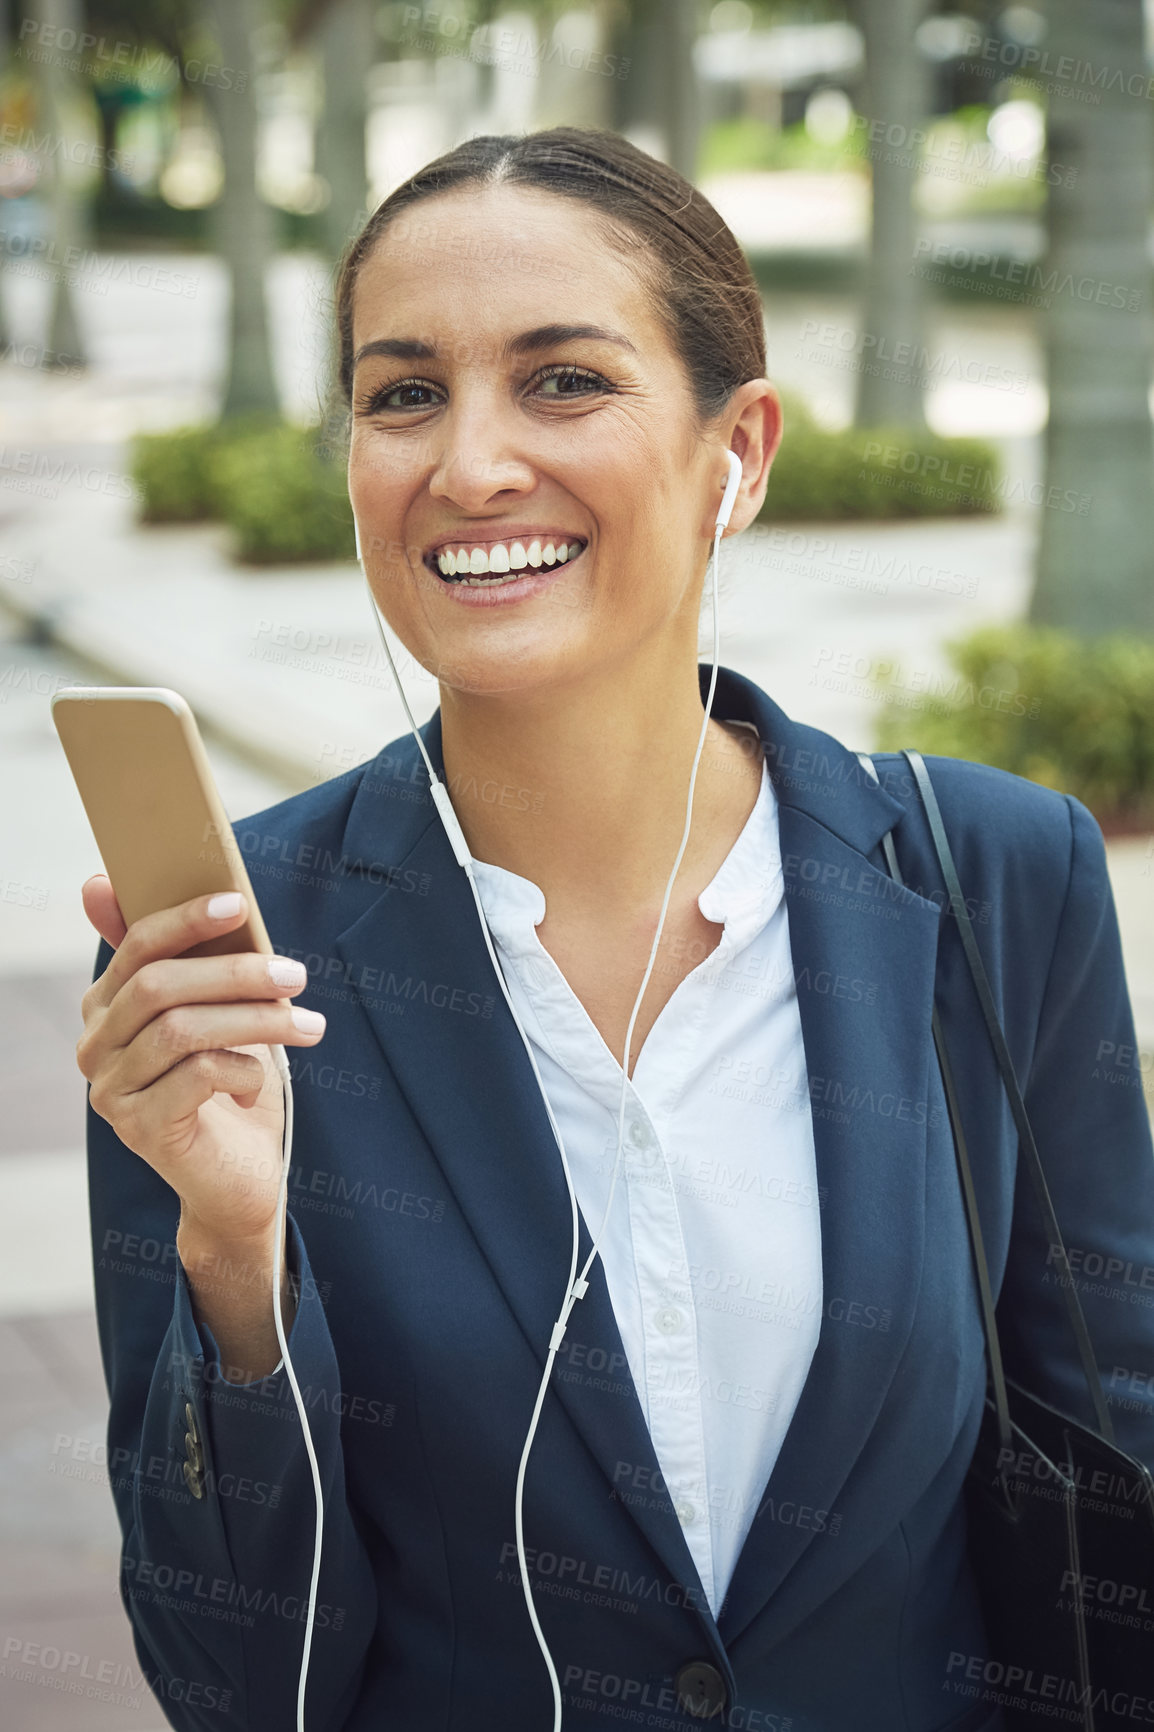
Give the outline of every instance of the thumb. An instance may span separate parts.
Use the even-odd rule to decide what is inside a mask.
[[[105,874],[97,874],[90,877],[81,887],[82,902],[88,919],[98,932],[115,950],[126,936],[127,927],[110,881]]]

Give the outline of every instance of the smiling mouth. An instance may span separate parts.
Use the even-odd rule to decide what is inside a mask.
[[[423,556],[426,567],[446,583],[482,587],[498,587],[534,573],[563,565],[578,557],[588,543],[583,538],[551,535],[545,538],[534,537],[526,543],[518,539],[485,547],[463,543],[454,548],[446,546]]]

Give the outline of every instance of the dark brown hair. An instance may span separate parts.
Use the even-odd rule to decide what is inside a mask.
[[[471,185],[505,184],[535,189],[582,201],[605,217],[606,239],[646,272],[669,338],[685,367],[699,421],[706,424],[719,415],[740,383],[765,375],[766,359],[760,295],[748,261],[728,226],[701,193],[684,177],[609,129],[560,126],[520,135],[487,135],[471,138],[430,163],[389,195],[377,208],[344,255],[336,285],[339,388],[346,405],[351,403],[353,362],[352,330],[353,296],[361,266],[394,219],[424,199]]]

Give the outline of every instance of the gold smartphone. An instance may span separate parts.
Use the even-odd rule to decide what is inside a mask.
[[[240,928],[201,942],[180,954],[194,956],[250,951],[273,953],[239,847],[221,801],[191,708],[177,692],[166,688],[76,687],[60,689],[51,700],[52,716],[104,864],[126,923],[202,894],[239,889],[247,898],[248,916]]]

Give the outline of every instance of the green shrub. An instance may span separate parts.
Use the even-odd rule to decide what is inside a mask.
[[[326,460],[318,449],[318,429],[301,429],[266,415],[251,415],[214,425],[188,427],[165,433],[138,436],[133,447],[132,474],[142,493],[141,520],[152,523],[223,519],[235,529],[237,557],[254,564],[353,557],[353,530],[343,462]]]
[[[935,681],[931,690],[912,692],[898,665],[881,671],[876,682],[887,704],[877,733],[882,750],[914,747],[924,752],[985,762],[1072,794],[1088,806],[1103,825],[1113,828],[1154,827],[1154,640],[1120,636],[1086,640],[1056,630],[1019,626],[986,628],[946,647],[954,676]]]
[[[267,415],[248,415],[222,423],[193,425],[166,432],[138,435],[132,443],[131,473],[141,492],[140,520],[151,523],[200,521],[220,516],[220,503],[215,492],[213,466],[216,454],[234,443],[248,440],[279,424],[278,419]]]
[[[760,519],[767,521],[901,518],[997,512],[1000,508],[1001,465],[994,446],[974,438],[943,438],[925,430],[902,428],[849,429],[833,432],[819,428],[796,401],[786,403],[784,436],[773,466]]]
[[[231,440],[216,451],[211,462],[212,483],[222,517],[236,530],[236,557],[252,563],[280,563],[297,560],[353,559],[354,533],[344,464],[321,456],[317,446],[317,430],[282,425],[239,440]]]
[[[140,519],[150,523],[195,521],[213,516],[207,465],[214,428],[196,426],[165,433],[138,435],[133,442],[131,462],[132,476],[141,492]]]

